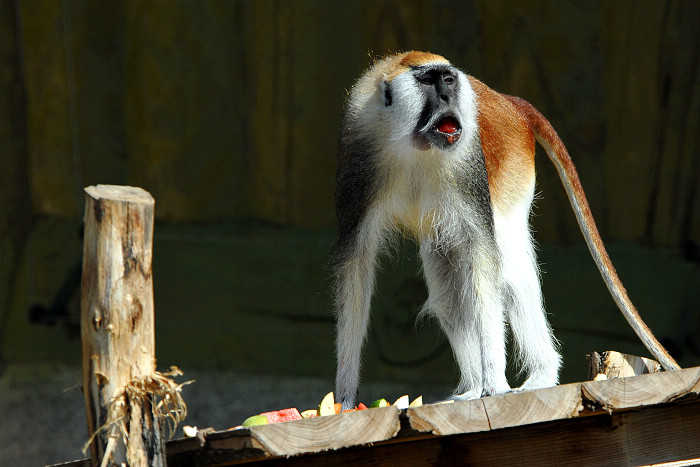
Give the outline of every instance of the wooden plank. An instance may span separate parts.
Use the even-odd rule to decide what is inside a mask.
[[[339,449],[389,440],[396,437],[401,427],[399,419],[400,411],[395,407],[386,407],[371,410],[343,413],[332,416],[318,417],[291,422],[250,427],[249,429],[220,432],[207,435],[203,445],[195,438],[175,441],[168,444],[168,463],[170,467],[198,465],[223,465],[277,456],[283,457],[327,451],[334,451]]]
[[[492,429],[497,429],[512,426],[517,426],[560,419],[565,419],[577,416],[583,408],[581,401],[581,390],[579,384],[575,383],[537,390],[518,392],[483,399]]]
[[[402,437],[378,443],[310,454],[291,456],[265,457],[261,451],[253,448],[247,430],[216,433],[207,437],[207,444],[201,447],[196,439],[179,440],[168,443],[168,463],[169,467],[214,465],[224,466],[255,462],[270,466],[278,465],[293,466],[370,465],[381,466],[410,465],[462,465],[483,466],[516,465],[558,466],[567,464],[592,466],[603,465],[645,465],[666,463],[676,465],[697,465],[700,461],[700,399],[695,399],[685,403],[648,407],[609,414],[604,412],[594,415],[481,432],[439,436],[430,435]],[[85,460],[64,465],[85,466]],[[297,426],[298,422],[291,422],[291,426]]]
[[[268,456],[264,451],[253,445],[253,441],[248,430],[233,430],[214,433],[207,435],[204,445],[197,438],[190,438],[171,441],[167,445],[167,467],[184,467],[214,465],[230,465],[235,462],[240,462],[253,459],[257,460],[264,459]]]
[[[249,427],[253,441],[253,446],[259,447],[270,455],[277,456],[287,456],[305,453],[310,453],[378,442],[393,438],[398,434],[400,427],[399,417],[400,411],[394,406],[375,409],[343,413],[331,416],[318,417],[296,421],[292,424],[284,423]]]
[[[676,466],[697,465],[700,459],[700,401],[690,404],[654,407],[614,414],[600,413],[596,415],[483,432],[409,439],[402,442],[388,442],[331,452],[285,458],[272,458],[264,461],[265,466],[319,466],[352,465],[393,466],[400,465],[454,465],[487,466],[534,465],[543,467],[569,465],[601,466],[618,465],[642,465],[672,463]]]
[[[625,378],[617,378],[612,380],[587,382],[581,383],[584,400],[606,410],[633,408],[670,402],[680,397],[696,395],[700,392],[700,366],[676,371],[658,373]]]
[[[556,465],[571,462],[579,465],[642,464],[683,461],[700,458],[700,367],[597,382],[578,383],[448,404],[433,404],[401,411],[393,407],[360,411],[206,435],[203,444],[196,439],[179,440],[168,444],[168,464],[173,465],[231,465],[242,462],[259,461],[274,464],[328,465],[350,463],[374,462],[378,465],[467,463],[475,465],[507,465],[511,464]]]
[[[474,400],[457,402],[450,404],[433,404],[407,409],[407,414],[411,428],[418,431],[431,433],[435,435],[445,435],[457,433],[466,433],[490,430],[490,424],[482,399]]]
[[[441,435],[484,431],[512,426],[517,426],[572,417],[577,415],[582,409],[580,384],[569,384],[535,391],[518,392],[468,401],[456,402],[451,404],[428,405],[421,407],[408,409],[407,414],[412,428],[416,430]]]

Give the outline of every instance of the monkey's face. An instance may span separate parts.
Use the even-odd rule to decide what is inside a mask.
[[[466,76],[459,70],[447,63],[437,63],[418,66],[413,66],[390,81],[384,81],[382,88],[386,110],[393,114],[393,118],[399,120],[395,126],[410,129],[411,145],[422,150],[436,149],[443,150],[451,148],[458,143],[462,135],[463,113],[460,108],[460,94],[462,87],[469,87]]]

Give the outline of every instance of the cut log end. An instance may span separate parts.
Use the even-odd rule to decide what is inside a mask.
[[[589,370],[588,379],[592,381],[597,380],[619,378],[659,372],[663,370],[660,363],[650,359],[621,353],[614,351],[606,351],[601,353],[593,352],[588,356],[589,362]]]
[[[154,204],[154,199],[149,192],[139,187],[110,185],[97,185],[84,188],[87,195],[94,199],[99,200],[103,199],[113,201],[124,202],[124,201],[137,203]]]

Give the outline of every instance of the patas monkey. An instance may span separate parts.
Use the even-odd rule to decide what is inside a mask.
[[[460,371],[460,381],[453,398],[468,399],[511,391],[506,375],[504,323],[509,322],[520,362],[528,376],[520,389],[533,389],[557,385],[561,359],[543,308],[538,271],[528,221],[535,188],[535,140],[543,146],[558,171],[592,255],[612,295],[628,322],[655,358],[668,370],[680,368],[643,322],[628,297],[603,246],[576,171],[564,145],[548,121],[526,100],[498,93],[457,68],[441,56],[415,51],[386,57],[376,62],[352,87],[344,112],[338,147],[336,201],[339,236],[334,249],[335,296],[337,319],[337,357],[336,396],[345,409],[355,406],[359,380],[361,349],[367,332],[377,256],[391,235],[401,231],[414,237],[418,244],[429,295],[422,311],[436,317],[449,340]]]

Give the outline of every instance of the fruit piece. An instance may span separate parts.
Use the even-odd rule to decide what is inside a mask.
[[[438,123],[437,128],[440,132],[450,134],[456,133],[459,127],[457,122],[453,117],[448,117],[443,119]]]
[[[295,420],[301,419],[302,418],[299,412],[296,408],[289,408],[276,411],[268,412],[260,414],[267,417],[268,423],[277,423]]]
[[[301,417],[304,418],[310,418],[318,416],[318,410],[310,409],[312,410],[306,410],[300,413]]]
[[[318,411],[318,415],[320,416],[335,415],[335,408],[334,395],[332,391],[324,397],[319,406]]]
[[[342,405],[343,404],[335,402],[337,403],[334,403],[334,411],[336,415],[342,411]]]
[[[388,401],[387,403],[386,399],[381,398],[383,399],[379,399],[373,402],[370,407],[373,408],[384,407],[389,406]]]
[[[423,405],[423,400],[422,396],[423,395],[419,396],[415,399],[409,404],[409,407],[419,407]]]
[[[368,407],[364,404],[360,402],[357,407],[357,410],[366,410],[367,408]]]
[[[248,418],[243,422],[241,426],[246,427],[262,425],[268,424],[269,423],[268,419],[265,415],[261,414],[257,415],[255,415]]]
[[[404,409],[408,408],[409,404],[409,400],[408,395],[404,395],[397,399],[392,405],[396,406],[400,409]]]

